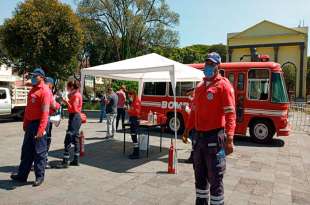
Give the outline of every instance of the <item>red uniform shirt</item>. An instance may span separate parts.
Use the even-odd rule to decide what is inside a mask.
[[[234,91],[229,81],[225,78],[219,75],[218,74],[208,86],[205,80],[198,84],[195,92],[191,112],[186,127],[189,129],[194,129],[198,131],[209,131],[215,129],[221,128],[225,128],[225,132],[229,135],[234,135],[235,125],[236,127],[235,102]]]
[[[54,114],[60,107],[60,104],[56,102],[56,99],[55,101],[54,96],[51,89],[49,89],[50,99],[50,109],[49,114],[50,116]]]
[[[50,95],[48,86],[43,82],[41,82],[41,83],[33,87],[28,94],[27,105],[25,109],[24,119],[24,123],[23,125],[24,129],[26,129],[30,122],[36,120],[40,120],[39,128],[38,129],[37,133],[43,134],[47,125],[49,113],[50,101]]]
[[[69,95],[69,100],[67,106],[68,104],[68,112],[71,113],[81,113],[83,103],[82,98],[82,97],[79,91],[75,91],[75,92]]]
[[[139,117],[141,112],[141,102],[139,98],[137,97],[135,97],[130,107],[127,112],[128,112],[128,115],[132,117]]]
[[[118,97],[118,101],[117,108],[124,108],[125,103],[126,99],[126,95],[124,91],[122,90],[118,90],[120,91],[116,91],[118,92],[116,93]]]

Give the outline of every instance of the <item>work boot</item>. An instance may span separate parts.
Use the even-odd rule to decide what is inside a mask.
[[[69,167],[69,163],[68,158],[63,158],[63,159],[62,163],[56,165],[57,170],[58,169],[67,168]]]
[[[44,182],[44,178],[39,178],[41,179],[36,179],[33,184],[32,186],[35,187],[39,186]]]
[[[79,156],[74,156],[74,157],[73,161],[70,162],[70,166],[79,166]]]
[[[207,199],[203,198],[196,198],[196,202],[195,205],[208,205]]]
[[[51,169],[51,164],[50,166],[49,162],[47,158],[46,163],[45,169]]]
[[[51,169],[52,168],[50,164],[48,163],[46,163],[45,169]]]
[[[135,147],[133,150],[133,152],[130,156],[129,154],[129,159],[139,159],[139,147]]]
[[[192,150],[190,156],[186,161],[185,159],[185,163],[193,164],[191,163],[193,163],[193,152]]]
[[[15,181],[22,182],[22,183],[27,182],[27,180],[23,178],[22,178],[17,174],[11,174],[10,178]]]

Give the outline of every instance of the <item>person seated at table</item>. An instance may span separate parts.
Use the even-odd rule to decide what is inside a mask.
[[[129,159],[139,159],[139,145],[137,137],[137,133],[139,125],[139,120],[141,109],[141,102],[135,91],[129,91],[128,94],[129,99],[130,97],[131,103],[127,111],[128,115],[129,115],[130,129],[132,140],[134,145],[133,152],[130,156],[129,154]]]

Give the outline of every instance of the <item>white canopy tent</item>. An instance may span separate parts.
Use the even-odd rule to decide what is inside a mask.
[[[139,82],[139,97],[142,93],[143,82],[171,82],[174,93],[174,104],[176,105],[176,98],[175,94],[176,82],[185,81],[200,81],[203,77],[202,71],[196,69],[161,56],[155,53],[142,56],[121,61],[93,67],[83,69],[81,72],[81,93],[83,93],[84,82],[85,76],[99,76],[112,79],[136,81]],[[175,106],[175,120],[176,118],[176,106]],[[175,130],[175,138],[177,138],[177,133]],[[175,128],[176,126],[176,119],[175,121]]]

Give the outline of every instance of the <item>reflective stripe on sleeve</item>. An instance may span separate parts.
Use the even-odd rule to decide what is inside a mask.
[[[233,113],[234,111],[234,107],[232,106],[227,106],[225,107],[224,108],[224,113]]]

